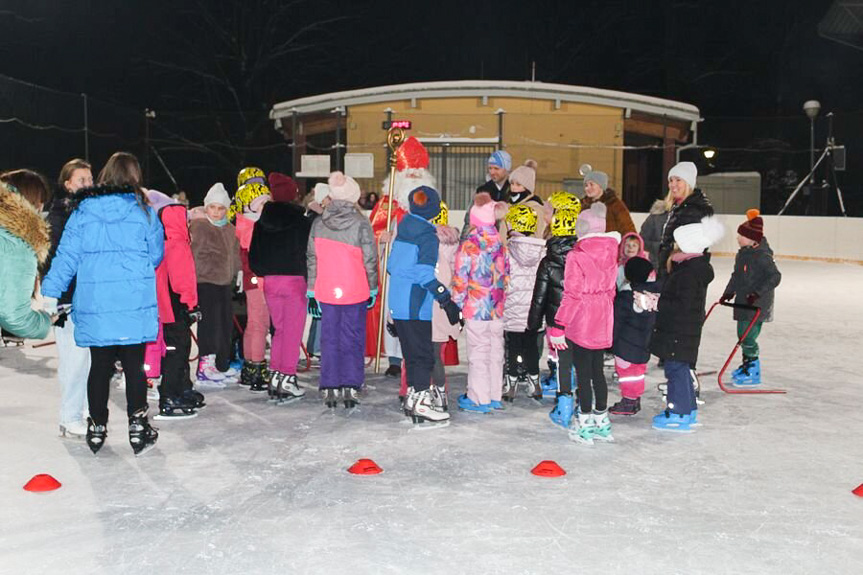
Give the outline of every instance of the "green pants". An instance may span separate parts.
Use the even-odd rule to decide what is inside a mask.
[[[757,343],[757,339],[762,329],[763,322],[757,321],[743,340],[741,345],[744,357],[755,359],[759,357],[759,347]],[[737,332],[738,338],[741,338],[749,325],[749,321],[737,320]]]

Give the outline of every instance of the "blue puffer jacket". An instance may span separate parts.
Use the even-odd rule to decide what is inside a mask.
[[[42,284],[42,295],[58,298],[67,288],[71,280],[77,276],[77,285],[73,299],[72,318],[76,325],[75,340],[79,347],[97,347],[115,345],[128,345],[156,340],[158,325],[155,268],[161,261],[164,253],[164,231],[159,219],[151,208],[142,209],[131,187],[100,186],[77,192],[75,199],[77,204],[67,223],[51,267]]]
[[[387,271],[390,275],[389,294],[389,307],[393,320],[413,320],[432,321],[433,300],[444,302],[451,298],[449,292],[436,278],[435,273],[439,249],[439,241],[434,225],[424,219],[413,214],[407,214],[398,225],[398,230],[387,265]]]

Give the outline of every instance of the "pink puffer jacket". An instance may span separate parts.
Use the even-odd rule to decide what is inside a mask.
[[[435,273],[437,280],[448,289],[451,289],[455,257],[459,244],[459,230],[453,227],[440,225],[436,227],[439,244],[439,253]],[[450,338],[457,339],[460,332],[459,324],[451,325],[448,320],[446,314],[437,302],[433,303],[432,342],[447,342]]]
[[[511,332],[524,332],[527,328],[527,320],[536,281],[537,270],[540,262],[545,255],[545,240],[535,237],[515,236],[509,239],[508,248],[508,254],[510,269],[510,280],[507,286],[504,308],[504,330]]]
[[[586,349],[606,349],[612,345],[613,323],[613,305],[616,291],[617,259],[620,234],[616,232],[589,234],[579,238],[575,246],[567,255],[564,276],[564,292],[562,301],[555,318],[556,323],[563,326],[567,339]]]

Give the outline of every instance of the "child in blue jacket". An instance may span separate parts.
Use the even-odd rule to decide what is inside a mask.
[[[434,225],[429,222],[440,214],[440,198],[437,190],[422,185],[409,194],[409,212],[400,223],[387,266],[391,278],[389,288],[389,312],[393,321],[388,329],[397,333],[402,347],[407,375],[408,391],[404,406],[405,413],[417,423],[427,422],[438,425],[448,423],[449,413],[443,410],[442,390],[430,384],[435,361],[432,340],[432,317],[434,300],[444,309],[451,324],[457,323],[461,317],[460,309],[451,299],[449,290],[438,281],[435,274],[439,250],[439,241]]]

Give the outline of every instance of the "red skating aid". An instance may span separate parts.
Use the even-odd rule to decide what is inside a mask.
[[[350,473],[360,475],[372,475],[381,473],[383,471],[373,460],[364,458],[359,460],[347,469]]]
[[[531,471],[532,474],[543,477],[559,477],[565,475],[566,473],[555,461],[549,460],[544,460],[535,466]]]
[[[61,487],[61,483],[48,474],[37,474],[28,481],[23,488],[28,491],[35,492],[42,492],[55,490]]]
[[[859,497],[863,497],[863,483],[856,488],[851,492]]]

